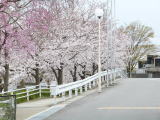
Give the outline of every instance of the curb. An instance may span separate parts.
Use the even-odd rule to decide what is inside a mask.
[[[63,109],[66,105],[55,105],[57,106],[50,107],[50,108],[46,110],[36,114],[24,120],[43,120],[55,113]]]

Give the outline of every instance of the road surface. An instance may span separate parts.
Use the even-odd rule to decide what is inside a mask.
[[[149,79],[129,79],[123,80],[119,83],[115,85],[108,88],[104,88],[102,93],[95,93],[72,103],[66,107],[62,110],[50,116],[49,118],[45,119],[46,120],[160,120],[160,79],[153,79],[147,78]]]

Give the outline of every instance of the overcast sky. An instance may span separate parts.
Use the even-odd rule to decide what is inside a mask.
[[[120,24],[127,24],[134,21],[138,21],[151,27],[152,27],[155,33],[155,38],[153,40],[154,43],[159,44],[160,44],[160,0],[116,0],[116,12],[119,25]]]

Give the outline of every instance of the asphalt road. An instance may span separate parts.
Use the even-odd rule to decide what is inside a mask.
[[[117,84],[108,88],[103,89],[103,92],[99,94],[100,93],[95,93],[79,100],[72,103],[66,107],[62,110],[54,114],[45,120],[160,120],[160,79],[127,79],[129,80],[124,80]]]

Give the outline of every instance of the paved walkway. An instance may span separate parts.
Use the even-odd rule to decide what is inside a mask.
[[[53,98],[49,98],[51,99],[42,99],[28,102],[22,103],[17,105],[17,119],[15,120],[24,120],[29,117],[43,111],[47,109],[53,105]]]
[[[127,79],[129,80],[124,80],[119,83],[119,85],[111,86],[110,88],[104,89],[102,93],[98,94],[97,92],[90,95],[74,102],[66,106],[65,108],[58,112],[45,119],[46,120],[160,120],[160,79]]]

